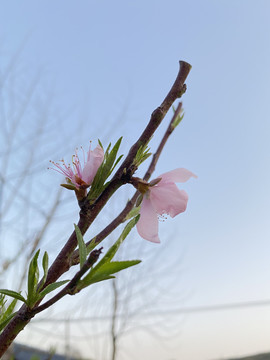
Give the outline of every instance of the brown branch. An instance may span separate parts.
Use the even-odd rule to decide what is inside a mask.
[[[150,121],[142,134],[135,144],[131,148],[127,157],[117,172],[115,176],[116,177],[118,173],[124,172],[132,163],[140,146],[147,144],[147,143],[163,119],[169,109],[177,98],[181,97],[186,90],[186,87],[184,83],[191,69],[191,65],[180,60],[180,68],[176,79],[171,89],[161,105],[152,114]],[[122,223],[128,214],[132,209],[139,194],[139,192],[137,191],[119,215],[103,230],[95,237],[85,244],[89,246],[94,240],[97,245]],[[179,103],[162,140],[143,179],[148,181],[155,169],[156,164],[164,147],[164,146],[174,129],[172,125],[175,120],[181,111],[182,103]],[[78,256],[78,251],[75,251],[71,258],[70,265],[78,264],[79,259]],[[162,112],[166,111],[164,115],[162,117]]]
[[[70,282],[57,294],[49,300],[43,304],[32,309],[33,314],[36,314],[45,310],[51,306],[62,298],[68,294],[73,296],[76,292],[76,286],[82,277],[94,264],[98,259],[101,253],[102,249],[101,247],[100,249],[92,251],[86,261],[83,265],[81,269],[77,272]]]
[[[115,279],[114,281],[113,279],[112,284],[113,291],[114,297],[113,296],[114,299],[112,313],[113,313],[112,317],[111,332],[110,332],[112,343],[112,349],[111,360],[115,360],[116,359],[117,345],[117,339],[116,322],[117,318],[118,302],[118,297],[119,297]]]
[[[93,238],[85,244],[88,248],[94,242],[95,246],[101,242],[102,241],[116,229],[120,224],[124,222],[127,216],[134,206],[134,205],[139,194],[139,193],[140,192],[136,191],[131,199],[129,200],[124,208],[118,216],[107,226],[98,234]],[[79,251],[75,250],[72,255],[70,259],[70,266],[77,265],[79,262]]]
[[[93,243],[96,245],[102,241],[117,228],[120,224],[124,222],[127,216],[132,209],[140,193],[139,191],[136,191],[130,200],[129,200],[124,208],[118,216],[96,236],[86,243],[87,247]],[[175,120],[180,113],[182,108],[182,103],[180,102],[177,107],[167,129],[159,145],[157,150],[153,156],[150,164],[143,178],[147,182],[149,180],[154,170],[163,149],[170,135],[171,135],[175,128],[173,124]],[[79,264],[79,251],[75,250],[70,260],[70,264],[71,266]]]
[[[138,149],[142,146],[146,145],[149,140],[153,135],[168,111],[176,99],[181,97],[186,90],[185,81],[191,69],[191,65],[183,61],[180,61],[180,68],[176,79],[171,89],[161,105],[157,109],[153,111],[149,122],[139,139],[136,142],[131,148],[128,155],[120,167],[114,177],[120,177],[125,169],[128,169],[132,163],[137,153]]]
[[[143,179],[143,180],[148,181],[150,178],[155,169],[156,165],[158,161],[162,151],[170,135],[171,135],[175,128],[173,125],[173,124],[177,117],[180,113],[182,108],[182,103],[180,102],[177,107],[172,118],[166,131],[155,154],[153,156],[152,161]]]
[[[131,148],[126,158],[107,187],[92,206],[86,200],[81,209],[78,225],[82,234],[84,234],[107,202],[118,188],[130,180],[136,169],[133,163],[137,153],[138,149],[142,146],[146,145],[158,127],[175,100],[180,97],[184,93],[186,88],[184,84],[191,68],[187,62],[180,61],[180,69],[176,79],[171,89],[163,102],[152,114],[149,122],[142,134],[136,142]],[[2,356],[19,333],[27,324],[35,314],[25,306],[23,305],[14,317],[6,327],[0,336],[0,357]],[[48,271],[48,276],[44,287],[54,282],[64,273],[70,269],[70,258],[74,251],[77,245],[77,238],[74,230],[67,242],[60,252]]]

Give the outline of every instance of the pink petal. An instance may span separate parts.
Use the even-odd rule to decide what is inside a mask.
[[[158,235],[158,218],[154,208],[153,207],[150,200],[146,198],[143,198],[140,211],[140,218],[136,226],[137,226],[137,230],[140,236],[146,240],[157,243],[161,242],[160,241]]]
[[[177,168],[177,169],[167,172],[159,176],[159,178],[162,178],[161,182],[159,184],[163,183],[164,182],[185,182],[191,178],[192,177],[197,178],[197,176],[188,170],[184,168]]]
[[[87,161],[82,172],[82,180],[89,185],[91,184],[94,178],[99,167],[103,161],[104,157],[104,152],[100,145],[97,145],[97,146],[93,151],[89,150],[88,152]]]
[[[187,193],[183,190],[179,190],[175,184],[170,182],[171,183],[167,183],[161,184],[161,181],[157,186],[152,188],[150,192],[150,198],[152,202],[153,206],[157,213],[161,215],[164,214],[168,214],[172,217],[176,216],[176,215],[185,211],[187,206],[188,197]]]

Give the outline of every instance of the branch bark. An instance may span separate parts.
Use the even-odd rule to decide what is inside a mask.
[[[113,297],[114,301],[113,302],[112,316],[111,333],[112,347],[111,360],[115,360],[116,359],[117,345],[117,334],[116,327],[118,304],[118,292],[115,279],[112,281]]]
[[[176,79],[171,89],[162,103],[152,114],[149,122],[142,134],[131,148],[126,158],[115,174],[110,183],[92,206],[86,201],[82,204],[78,226],[83,236],[107,202],[117,189],[128,182],[136,170],[136,168],[133,164],[137,152],[140,147],[146,145],[155,132],[175,100],[183,95],[186,89],[185,82],[191,68],[187,62],[180,61],[180,68]],[[35,315],[35,312],[23,305],[14,317],[6,327],[0,336],[0,357],[2,356],[19,333]],[[70,259],[77,245],[77,239],[74,231],[64,246],[51,266],[48,272],[47,280],[43,287],[45,287],[51,283],[55,282],[62,274],[68,271],[71,265]],[[37,302],[36,306],[40,305]]]
[[[133,208],[138,197],[140,193],[139,191],[136,191],[130,200],[129,200],[124,208],[115,219],[98,234],[96,236],[86,243],[86,247],[93,243],[98,244],[102,241],[116,229],[120,224],[124,222],[129,213]],[[173,124],[175,120],[180,113],[182,108],[182,103],[180,102],[177,107],[174,114],[164,135],[159,145],[157,150],[153,156],[150,164],[142,180],[148,181],[154,171],[162,151],[169,137],[174,130]],[[79,263],[79,251],[75,250],[71,257],[70,264],[71,266],[75,265]]]

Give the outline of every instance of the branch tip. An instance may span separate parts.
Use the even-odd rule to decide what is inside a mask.
[[[179,63],[181,69],[182,67],[182,69],[187,71],[189,73],[192,67],[192,65],[191,65],[187,62],[180,60]]]

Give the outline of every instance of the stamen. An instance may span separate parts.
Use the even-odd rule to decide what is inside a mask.
[[[164,221],[168,219],[167,214],[163,213],[165,214],[158,214],[158,220],[161,222],[166,222]]]

